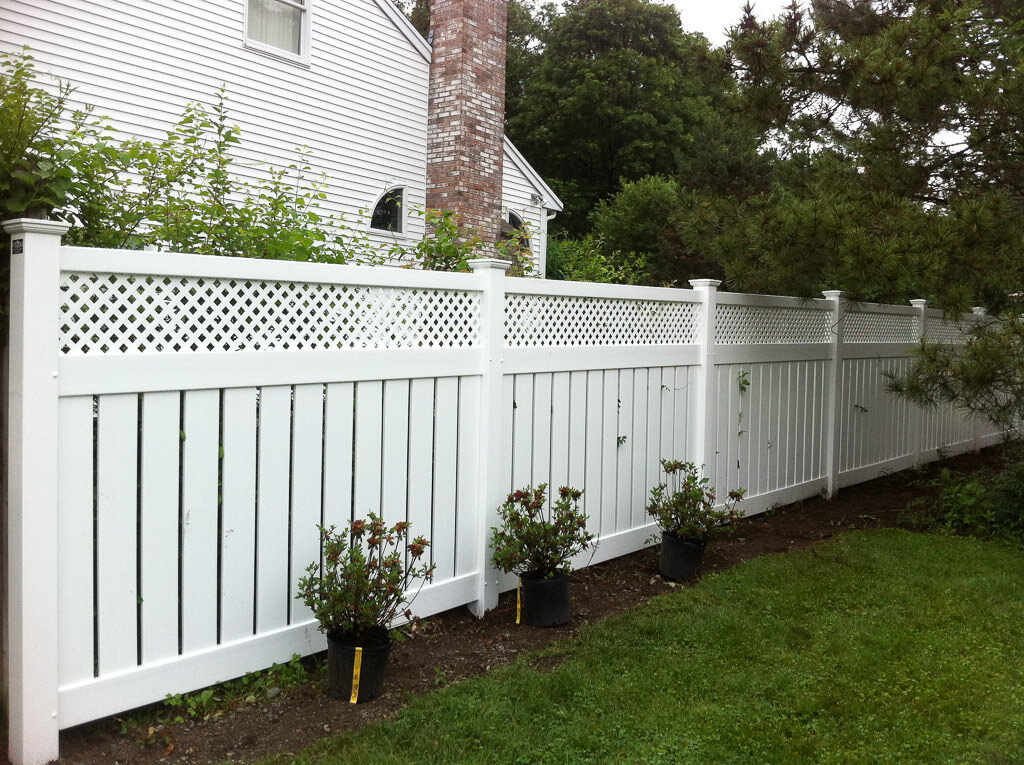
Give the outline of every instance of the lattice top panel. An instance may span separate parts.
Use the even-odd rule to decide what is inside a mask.
[[[690,344],[697,343],[700,312],[700,304],[628,299],[513,294],[506,294],[505,309],[506,347],[523,347]]]
[[[850,343],[915,343],[919,340],[918,331],[918,317],[914,315],[906,315],[871,312],[862,312],[852,311],[846,315],[845,322],[844,341]]]
[[[831,341],[831,315],[829,311],[811,308],[797,308],[719,304],[716,310],[715,342],[720,345],[827,343]]]
[[[965,342],[970,325],[950,321],[940,316],[930,316],[927,320],[927,332],[926,337],[928,342],[936,343],[957,344]]]
[[[66,272],[61,275],[62,304],[59,318],[60,346],[64,355],[354,349],[449,348],[475,346],[479,340],[480,302],[479,293],[454,290],[398,288],[195,277]]]

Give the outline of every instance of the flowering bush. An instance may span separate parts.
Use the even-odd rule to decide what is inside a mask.
[[[333,525],[328,528],[319,525],[323,564],[312,562],[299,582],[298,597],[313,611],[321,630],[334,640],[342,636],[358,639],[373,631],[386,630],[400,611],[413,601],[407,594],[412,581],[420,579],[420,586],[432,577],[434,565],[419,562],[430,543],[420,535],[407,544],[409,524],[401,521],[389,528],[378,515],[370,513],[367,520],[352,520],[344,531],[338,533]],[[411,611],[406,607],[405,615],[411,618]]]
[[[502,528],[492,528],[493,561],[495,566],[505,572],[533,578],[547,578],[571,572],[571,558],[594,544],[594,535],[586,529],[587,516],[578,509],[582,491],[569,487],[561,487],[549,513],[544,513],[547,485],[542,484],[535,488],[529,487],[510,494],[498,510],[503,523]]]
[[[745,490],[733,490],[728,493],[729,501],[720,509],[715,509],[716,494],[707,477],[701,477],[692,462],[669,461],[663,459],[661,463],[668,480],[652,488],[647,511],[654,518],[662,532],[673,534],[683,540],[701,543],[706,542],[710,535],[722,533],[731,533],[734,523],[743,517],[743,513],[735,509],[735,504],[743,498]]]

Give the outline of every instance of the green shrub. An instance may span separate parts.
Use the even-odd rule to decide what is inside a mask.
[[[57,83],[56,93],[38,85],[32,57],[24,53],[0,54],[0,220],[18,217],[46,218],[54,208],[63,206],[72,192],[78,168],[83,161],[93,161],[88,154],[88,147],[100,138],[101,126],[90,118],[88,110],[68,112],[68,101],[73,90],[67,83]]]
[[[579,508],[582,491],[571,487],[560,487],[547,512],[547,483],[514,491],[498,509],[502,523],[501,527],[492,527],[491,542],[493,564],[503,572],[536,578],[548,578],[572,572],[572,557],[594,546],[595,535],[586,529],[588,516]]]
[[[1014,459],[1006,464],[1003,470],[992,475],[962,475],[945,468],[935,480],[940,490],[936,498],[931,501],[919,500],[912,508],[924,525],[954,533],[965,533],[985,537],[993,537],[1024,542],[1024,460]]]
[[[632,261],[619,261],[610,257],[605,254],[603,241],[597,237],[589,235],[581,239],[557,238],[553,237],[548,239],[547,278],[575,281],[628,284],[643,284],[647,279],[647,271],[646,262],[642,257]]]

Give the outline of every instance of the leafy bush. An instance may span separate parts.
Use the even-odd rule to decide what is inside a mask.
[[[743,517],[743,512],[736,510],[735,504],[743,497],[745,490],[732,490],[727,494],[732,503],[725,503],[721,509],[716,509],[716,495],[707,477],[701,477],[693,462],[672,461],[663,459],[661,463],[668,479],[652,488],[647,511],[655,520],[662,532],[672,534],[686,541],[703,543],[712,535],[730,533],[736,521]]]
[[[57,83],[56,93],[38,86],[32,57],[26,53],[0,54],[0,220],[18,217],[46,218],[53,209],[64,206],[73,190],[80,165],[93,160],[88,151],[89,146],[100,138],[101,125],[91,120],[87,109],[68,114],[68,102],[73,89],[67,83]]]
[[[913,503],[911,508],[922,525],[954,533],[964,533],[985,537],[992,537],[1024,542],[1024,461],[1015,460],[1008,463],[1003,470],[990,476],[962,475],[944,468],[934,482],[940,490],[934,500],[922,499]]]
[[[411,258],[421,267],[428,270],[452,272],[470,272],[469,259],[480,256],[484,243],[481,237],[466,230],[455,212],[450,210],[426,209],[413,209],[412,214],[424,216],[427,229],[427,235],[408,249],[396,243],[390,248],[389,256],[396,260]],[[512,263],[508,272],[509,276],[526,276],[533,272],[532,254],[529,247],[529,230],[513,230],[493,246],[496,256]]]
[[[470,270],[468,263],[482,244],[482,239],[465,232],[455,212],[430,209],[426,210],[413,210],[413,214],[423,215],[428,231],[428,235],[414,244],[407,254],[422,267],[428,270],[466,272]],[[406,250],[396,244],[391,249],[391,256],[397,259],[407,256]]]
[[[211,108],[189,103],[183,116],[159,144],[130,138],[117,144],[102,142],[94,145],[79,169],[68,204],[56,211],[76,223],[65,239],[70,244],[134,249],[153,245],[161,249],[203,254],[325,262],[379,262],[386,254],[375,251],[364,232],[351,228],[342,217],[323,214],[319,208],[325,197],[325,178],[311,178],[308,150],[296,149],[297,160],[285,168],[269,168],[265,179],[251,184],[234,175],[232,153],[241,142],[240,127],[231,124],[223,89]]]
[[[548,238],[547,278],[604,283],[635,284],[645,283],[647,276],[646,261],[642,258],[627,262],[618,262],[605,254],[603,241],[597,237],[589,235],[581,239]]]
[[[387,629],[404,607],[406,616],[412,618],[407,607],[415,597],[407,595],[412,583],[420,578],[420,586],[432,577],[434,565],[419,562],[430,542],[421,536],[407,543],[409,523],[399,522],[389,528],[378,515],[370,513],[367,520],[352,520],[341,533],[333,526],[326,528],[318,526],[321,536],[323,563],[311,563],[300,580],[298,597],[312,610],[321,630],[334,640],[343,636],[358,639],[378,629]]]
[[[503,523],[502,528],[492,528],[493,564],[502,571],[535,578],[547,578],[571,572],[571,558],[592,546],[595,536],[586,529],[587,517],[578,507],[582,491],[569,487],[561,487],[548,513],[545,513],[547,484],[542,484],[534,488],[530,487],[512,492],[498,510]]]

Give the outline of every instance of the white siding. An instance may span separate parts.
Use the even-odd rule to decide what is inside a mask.
[[[538,192],[506,151],[503,160],[502,204],[505,209],[513,212],[525,221],[529,228],[531,249],[535,266],[543,276],[544,241],[546,237],[546,212],[543,207],[533,202],[531,197]]]
[[[514,212],[528,224],[531,232],[531,247],[538,276],[543,277],[546,269],[546,248],[548,217],[550,213],[562,211],[562,203],[550,188],[529,164],[507,137],[504,140],[503,171],[503,207]]]
[[[223,85],[231,120],[242,128],[242,142],[235,155],[238,174],[255,180],[267,166],[283,167],[296,160],[296,147],[309,147],[313,176],[325,173],[331,187],[323,209],[352,216],[370,208],[386,186],[405,185],[407,205],[424,205],[428,62],[373,0],[311,0],[311,54],[307,65],[267,55],[244,46],[245,0],[206,0],[201,3],[142,0],[127,4],[118,0],[8,0],[0,6],[0,50],[11,53],[27,45],[39,71],[52,74],[75,85],[74,104],[90,104],[123,132],[158,140],[175,124],[189,101],[210,105]],[[422,236],[422,218],[410,215],[408,235]]]

